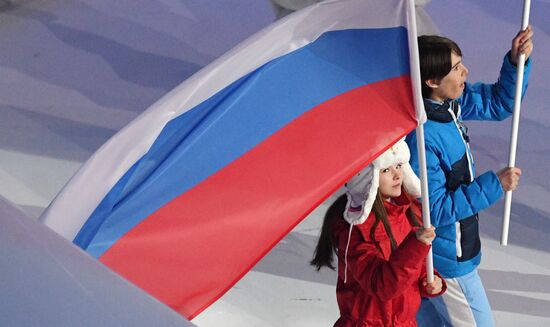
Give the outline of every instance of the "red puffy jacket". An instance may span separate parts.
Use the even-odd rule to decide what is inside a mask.
[[[421,296],[428,296],[421,284],[426,275],[425,260],[430,248],[416,239],[414,231],[406,216],[406,211],[411,205],[410,201],[403,193],[394,203],[384,202],[393,234],[398,246],[392,253],[390,240],[381,222],[376,227],[374,241],[371,237],[371,229],[376,219],[372,212],[364,223],[352,226],[347,255],[347,279],[344,283],[345,253],[350,229],[350,225],[342,218],[337,221],[333,228],[333,238],[338,250],[338,270],[337,299],[341,314],[334,327],[391,326],[417,326],[415,317],[420,305]],[[414,209],[415,213],[419,214],[418,204],[415,200]],[[442,293],[447,289],[444,283]]]

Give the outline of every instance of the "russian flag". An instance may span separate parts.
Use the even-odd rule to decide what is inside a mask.
[[[415,111],[413,96],[418,97],[419,91],[410,80],[417,80],[415,58],[416,35],[412,0],[343,0],[323,2],[295,13],[257,33],[171,91],[102,146],[82,167],[64,188],[41,217],[42,221],[117,272],[190,319],[194,317],[222,295],[245,274],[296,225],[326,198],[379,154],[416,127],[424,118]]]

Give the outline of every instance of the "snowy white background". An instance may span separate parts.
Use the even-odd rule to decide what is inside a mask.
[[[208,0],[192,1],[170,0],[14,0],[11,5],[0,4],[0,196],[15,204],[30,217],[37,217],[76,170],[97,148],[118,130],[163,95],[205,65],[251,34],[273,21],[274,15],[267,0]],[[499,245],[502,209],[502,202],[482,214],[483,261],[480,270],[499,326],[550,326],[550,181],[548,177],[550,126],[550,83],[545,81],[550,74],[550,63],[547,57],[550,52],[550,0],[533,0],[531,19],[535,32],[534,68],[522,113],[517,164],[524,171],[520,187],[514,194],[509,246],[505,248]],[[331,326],[338,316],[334,293],[335,274],[331,271],[315,272],[307,263],[311,257],[324,209],[324,204],[306,219],[228,293],[192,321],[199,326]],[[457,41],[463,49],[465,63],[470,69],[470,80],[495,81],[502,58],[519,27],[522,0],[433,0],[426,8],[442,32]],[[469,123],[478,172],[503,167],[507,161],[510,120],[502,123]]]

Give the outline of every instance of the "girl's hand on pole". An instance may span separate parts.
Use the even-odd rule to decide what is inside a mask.
[[[504,191],[514,191],[518,185],[520,177],[522,173],[521,169],[514,167],[506,167],[496,172],[496,174],[499,180]]]
[[[533,32],[530,24],[524,31],[520,31],[512,41],[511,56],[510,61],[515,65],[517,65],[521,54],[525,54],[525,60],[528,59],[533,50],[533,44],[532,40]]]
[[[423,287],[424,287],[427,294],[434,295],[439,294],[442,290],[442,281],[440,277],[436,275],[434,275],[434,280],[432,283],[428,283],[426,279],[423,280]]]
[[[427,228],[420,227],[416,232],[416,236],[417,240],[427,245],[430,245],[435,237],[436,236],[435,231],[435,227],[431,226]]]

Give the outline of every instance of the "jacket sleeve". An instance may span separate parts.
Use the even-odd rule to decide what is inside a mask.
[[[499,180],[494,172],[489,171],[477,177],[469,184],[463,184],[453,191],[449,190],[446,186],[446,177],[441,165],[440,160],[434,151],[432,146],[426,145],[426,158],[430,208],[431,222],[436,228],[441,226],[450,225],[465,218],[469,217],[487,208],[499,200],[503,195],[503,190]]]
[[[376,246],[373,242],[366,242],[360,232],[357,230],[351,237],[347,258],[347,270],[367,293],[376,297],[382,301],[387,301],[401,294],[416,282],[421,270],[421,266],[425,263],[424,259],[428,252],[430,247],[417,240],[414,233],[412,231],[394,252],[391,255],[389,260],[385,260]],[[344,249],[346,244],[340,244],[340,249]]]
[[[463,94],[459,100],[462,111],[462,118],[465,120],[502,120],[507,118],[512,114],[515,94],[515,88],[517,77],[517,67],[510,62],[510,51],[505,56],[498,81],[493,84],[488,84],[480,83],[472,84],[466,83]],[[525,65],[522,89],[522,98],[528,86],[528,80],[531,68],[531,59],[529,58]]]
[[[456,190],[452,191],[446,187],[446,176],[440,158],[442,154],[438,152],[437,147],[431,144],[426,140],[425,147],[430,209],[430,214],[431,222],[436,228],[442,226],[450,225],[455,223],[487,208],[499,200],[503,195],[503,190],[498,178],[494,172],[489,171],[475,178],[472,183],[460,185]],[[416,134],[413,132],[407,136],[407,142],[410,146],[411,156],[410,162],[414,171],[418,173],[418,158],[416,146],[412,146],[416,141]]]

